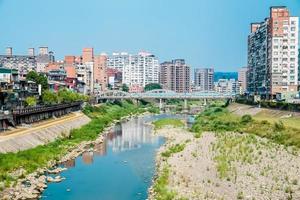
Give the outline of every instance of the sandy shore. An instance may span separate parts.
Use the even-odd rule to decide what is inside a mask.
[[[274,144],[265,139],[260,138],[252,135],[235,133],[217,134],[208,132],[202,134],[201,138],[194,138],[192,134],[185,129],[168,127],[156,131],[156,134],[166,137],[167,141],[165,145],[160,148],[157,154],[157,165],[158,177],[160,176],[165,166],[169,166],[168,190],[173,191],[176,195],[175,199],[189,199],[193,200],[208,199],[222,199],[226,200],[239,199],[274,199],[278,200],[283,199],[300,199],[300,159],[298,150],[291,148],[285,148],[280,145]],[[173,145],[186,143],[184,150],[180,152],[175,153],[168,157],[162,156],[162,153],[167,151]],[[156,199],[154,189],[150,188],[150,199]]]

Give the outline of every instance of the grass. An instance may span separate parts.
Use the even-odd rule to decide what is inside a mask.
[[[300,117],[297,117],[281,118],[279,116],[273,115],[267,111],[262,111],[260,112],[254,116],[254,118],[255,120],[264,121],[264,120],[270,122],[268,123],[273,123],[277,122],[282,121],[285,126],[293,128],[300,129]]]
[[[170,171],[168,166],[164,166],[160,175],[156,180],[153,187],[155,195],[155,199],[158,200],[170,200],[175,199],[176,195],[176,192],[172,191],[169,190],[168,186],[168,182]]]
[[[171,126],[176,128],[177,127],[184,127],[185,124],[180,119],[176,119],[166,118],[164,119],[160,119],[153,122],[155,129],[160,129],[166,126]]]
[[[167,151],[161,153],[162,156],[165,157],[170,157],[172,154],[177,153],[183,151],[186,145],[186,143],[182,143],[184,144],[177,144],[170,147],[169,148]]]
[[[258,135],[258,136],[267,138],[276,143],[281,144],[288,146],[293,146],[300,147],[300,129],[295,128],[287,126],[280,121],[276,121],[272,123],[268,122],[270,121],[262,120],[263,121],[252,119],[251,116],[246,115],[242,117],[233,114],[229,112],[226,108],[220,107],[210,107],[204,111],[204,112],[197,116],[195,123],[191,130],[196,133],[200,133],[204,131],[223,132],[243,132]]]
[[[251,164],[254,162],[258,162],[258,156],[253,152],[257,151],[260,156],[258,148],[262,145],[271,147],[275,143],[287,146],[292,146],[297,149],[300,147],[300,129],[285,126],[285,124],[281,121],[275,121],[271,123],[265,120],[262,121],[253,119],[250,115],[245,115],[241,117],[230,113],[225,107],[213,106],[207,109],[196,118],[196,121],[191,130],[197,134],[201,135],[202,132],[207,131],[215,132],[218,139],[216,143],[212,147],[216,154],[214,158],[217,164],[217,169],[220,177],[232,181],[236,181],[236,170],[232,164],[237,161],[246,164]],[[269,139],[267,143],[261,144],[254,135],[255,135]],[[266,168],[262,173],[265,174],[269,172]],[[248,134],[237,134],[239,133],[250,133]]]
[[[33,172],[41,167],[45,167],[49,161],[54,160],[58,160],[77,144],[83,141],[88,141],[96,139],[97,137],[105,127],[109,126],[112,122],[130,114],[136,113],[143,112],[143,110],[129,103],[125,102],[120,102],[117,104],[106,104],[99,107],[94,107],[88,106],[84,109],[84,113],[92,119],[91,122],[85,125],[80,128],[72,130],[70,136],[67,138],[62,138],[50,143],[27,150],[14,153],[0,154],[0,182],[4,182],[7,186],[17,178],[9,174],[14,171],[20,169],[24,169],[26,174]]]

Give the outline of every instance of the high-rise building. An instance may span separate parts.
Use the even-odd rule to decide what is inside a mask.
[[[39,54],[42,55],[48,55],[48,47],[44,46],[43,47],[39,47]]]
[[[123,83],[128,85],[131,87],[143,87],[148,84],[151,83],[158,83],[159,63],[157,58],[152,54],[145,52],[141,52],[137,54],[139,55],[130,55],[129,58],[129,63],[126,63],[122,71],[122,81]]]
[[[28,56],[35,56],[35,52],[34,48],[28,48]]]
[[[247,75],[248,69],[247,67],[243,67],[239,69],[238,72],[238,80],[240,85],[240,89],[241,93],[245,93],[247,89]]]
[[[286,7],[282,6],[270,7],[270,15],[264,22],[251,24],[251,32],[248,38],[248,82],[247,87],[250,94],[257,94],[267,98],[275,98],[277,94],[296,92],[298,84],[298,28],[299,22],[298,17],[292,17]]]
[[[6,56],[12,56],[13,55],[13,51],[12,47],[7,47],[6,50]]]
[[[109,68],[116,69],[121,72],[122,72],[125,66],[125,65],[129,65],[129,61],[130,55],[126,52],[123,52],[119,53],[113,53],[107,57],[107,67]]]
[[[93,48],[83,48],[82,57],[82,61],[83,63],[88,62],[93,62],[94,56],[94,52]]]
[[[214,69],[212,68],[198,68],[194,70],[194,82],[195,90],[198,91],[212,91],[214,86],[214,81],[213,83],[214,77]]]
[[[107,78],[107,72],[106,74],[107,66],[107,55],[103,54],[101,55],[95,55],[94,58],[94,64],[93,69],[94,77],[93,75],[94,83],[94,87],[97,91],[98,90],[102,91],[106,89],[108,81]]]
[[[160,84],[164,87],[162,88],[166,89],[181,93],[186,92],[190,92],[190,67],[186,64],[184,59],[176,59],[171,61],[162,63],[160,66]]]

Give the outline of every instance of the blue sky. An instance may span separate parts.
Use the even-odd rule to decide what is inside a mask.
[[[83,47],[94,47],[96,55],[103,52],[127,51],[133,53],[143,50],[149,51],[158,56],[161,62],[176,58],[183,58],[193,67],[214,67],[218,71],[233,71],[247,64],[247,36],[249,32],[250,22],[262,21],[269,13],[269,7],[273,5],[284,5],[288,7],[293,15],[300,15],[300,0],[294,0],[171,0],[0,0],[0,54],[5,53],[5,47],[12,46],[15,54],[27,54],[27,47],[49,46],[50,50],[54,51],[57,58],[61,58],[65,55],[79,55]]]

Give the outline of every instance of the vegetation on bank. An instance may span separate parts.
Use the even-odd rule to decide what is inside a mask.
[[[171,200],[175,198],[176,197],[176,193],[173,191],[169,190],[168,186],[169,180],[168,181],[169,177],[170,171],[168,166],[164,166],[161,173],[157,179],[156,180],[154,184],[153,188],[155,195],[155,199],[158,200]]]
[[[186,145],[186,143],[182,143],[184,144],[177,144],[170,147],[169,148],[169,149],[164,152],[163,152],[160,154],[164,157],[169,157],[173,154],[183,151]]]
[[[245,115],[241,117],[233,114],[229,112],[227,108],[221,107],[217,107],[213,106],[208,108],[203,112],[197,116],[195,123],[192,128],[192,131],[199,134],[204,131],[223,132],[236,132],[253,134],[257,135],[261,137],[267,138],[276,143],[281,144],[288,146],[295,146],[300,147],[300,129],[293,128],[285,126],[281,121],[273,123],[271,123],[265,120],[259,121],[255,120],[249,115]]]
[[[184,127],[185,125],[183,121],[179,119],[167,118],[163,118],[165,119],[160,119],[153,122],[155,129],[160,129],[166,126],[169,126],[177,128],[178,127]]]
[[[62,89],[57,92],[53,92],[49,90],[45,90],[42,95],[42,100],[44,104],[48,105],[52,105],[60,103],[70,103],[76,101],[88,101],[89,99],[89,97],[85,95],[80,94],[76,92],[71,91],[66,89]]]
[[[9,186],[14,180],[21,177],[13,177],[10,173],[16,170],[21,169],[25,170],[25,174],[21,175],[22,178],[26,174],[33,172],[41,167],[45,167],[50,160],[58,160],[64,155],[71,149],[81,142],[88,141],[96,139],[99,134],[103,131],[105,127],[109,126],[114,120],[118,120],[122,117],[132,114],[143,113],[145,109],[136,106],[127,102],[120,102],[117,104],[108,104],[102,105],[98,107],[86,106],[84,110],[84,113],[91,118],[91,122],[85,125],[80,128],[72,130],[69,136],[70,137],[58,139],[53,142],[27,150],[21,151],[16,153],[12,153],[0,154],[0,182],[5,183],[5,186]]]
[[[254,99],[243,97],[245,96],[241,96],[237,98],[236,101],[238,103],[250,105],[259,105],[264,108],[277,109],[281,110],[294,111],[299,112],[300,110],[300,104],[284,102],[285,101],[274,101],[266,100],[254,101]]]

